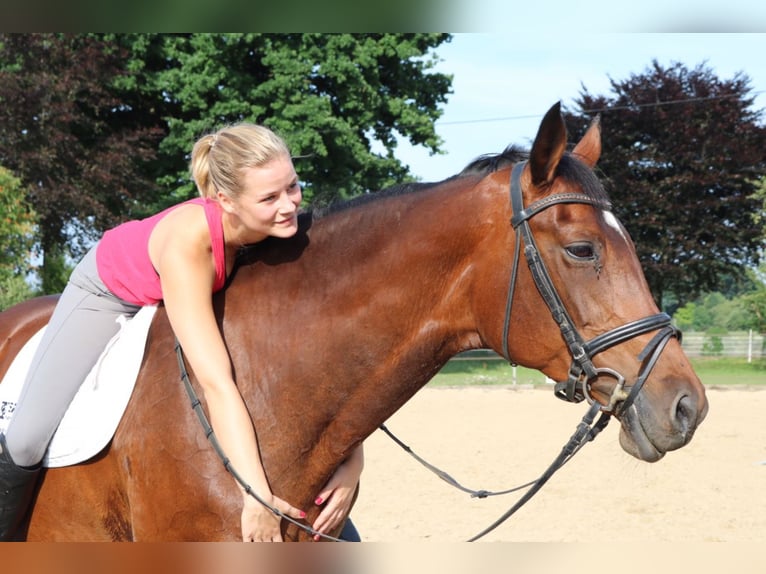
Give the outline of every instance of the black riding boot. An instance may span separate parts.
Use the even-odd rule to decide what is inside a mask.
[[[16,465],[13,461],[6,445],[5,435],[0,432],[0,541],[6,541],[11,540],[23,519],[35,490],[37,478],[40,471],[40,465],[33,468],[26,468]]]

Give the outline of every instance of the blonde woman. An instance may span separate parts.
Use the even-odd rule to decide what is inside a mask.
[[[233,467],[261,498],[290,517],[303,518],[306,513],[272,494],[261,464],[254,427],[233,378],[229,357],[214,316],[211,294],[223,288],[239,247],[258,242],[270,236],[287,239],[296,233],[301,188],[285,142],[267,128],[252,124],[237,124],[200,138],[192,149],[191,172],[201,197],[178,204],[146,219],[130,221],[108,231],[75,268],[60,299],[27,376],[14,416],[0,442],[0,540],[11,540],[27,510],[46,449],[71,400],[105,346],[118,329],[117,315],[133,315],[143,306],[163,302],[172,327],[203,389],[214,431]],[[364,461],[361,446],[339,469],[318,497],[327,504],[313,525],[318,532],[330,532],[349,508]],[[240,488],[243,496],[241,527],[243,541],[281,541],[279,518]],[[350,522],[346,537],[359,539]]]

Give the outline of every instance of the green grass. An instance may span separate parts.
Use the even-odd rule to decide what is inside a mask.
[[[434,386],[476,386],[509,385],[514,384],[513,369],[509,364],[502,360],[487,358],[478,358],[474,359],[453,359],[433,378],[429,385]],[[690,361],[705,386],[754,385],[763,385],[766,389],[766,359],[755,359],[751,364],[744,358],[694,358]],[[538,371],[521,367],[516,367],[516,384],[520,385],[550,387],[545,381],[544,375]]]
[[[766,385],[766,359],[755,359],[749,364],[746,358],[692,358],[691,362],[697,374],[706,386],[731,385]]]

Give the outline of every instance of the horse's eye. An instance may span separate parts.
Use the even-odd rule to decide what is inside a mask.
[[[593,259],[595,254],[592,244],[588,243],[576,243],[566,247],[567,253],[572,257],[579,260],[588,260]]]

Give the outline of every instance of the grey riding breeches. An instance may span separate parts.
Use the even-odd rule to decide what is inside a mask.
[[[123,315],[132,316],[141,308],[121,300],[110,293],[98,276],[96,264],[96,247],[93,247],[75,268],[57,304],[41,342],[34,356],[6,434],[7,445],[14,463],[21,466],[33,466],[42,460],[52,437],[73,398],[110,339],[119,331],[118,317]]]

